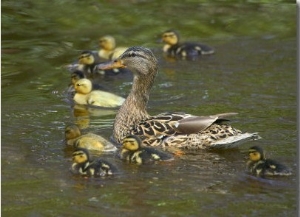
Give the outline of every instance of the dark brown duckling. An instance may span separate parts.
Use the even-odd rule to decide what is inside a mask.
[[[116,167],[107,161],[99,158],[92,160],[90,159],[90,155],[88,150],[83,148],[78,148],[73,152],[72,157],[73,163],[71,169],[72,173],[79,174],[91,177],[107,176],[115,174],[117,170]]]
[[[126,161],[130,163],[141,164],[148,164],[153,163],[156,161],[170,161],[174,159],[172,154],[158,150],[154,148],[150,147],[144,147],[143,148],[141,139],[137,136],[131,135],[123,139],[122,146],[120,153],[119,154],[120,159]]]
[[[266,176],[287,176],[292,174],[291,170],[281,163],[271,159],[267,159],[265,156],[265,153],[261,147],[257,146],[252,146],[249,150],[248,152],[249,156],[249,161],[248,159],[247,165],[249,172],[254,175],[263,177]]]
[[[162,40],[165,44],[163,48],[163,50],[168,56],[186,58],[192,58],[197,56],[213,54],[214,53],[214,49],[207,45],[201,43],[191,42],[180,42],[180,38],[178,33],[176,31],[172,30],[167,30],[169,31],[165,31],[162,35]]]
[[[90,51],[83,51],[79,57],[79,64],[84,66],[83,69],[84,72],[92,73],[101,75],[105,78],[113,77],[118,76],[122,77],[125,74],[129,74],[129,70],[127,69],[112,69],[102,70],[97,67],[98,64],[103,63],[97,53]]]

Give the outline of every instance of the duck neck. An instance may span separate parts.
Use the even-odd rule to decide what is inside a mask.
[[[157,72],[157,68],[153,68],[151,73],[149,72],[146,76],[141,73],[134,73],[133,85],[131,91],[125,101],[120,108],[116,116],[114,124],[114,130],[113,135],[117,142],[121,142],[123,138],[127,136],[132,128],[133,127],[143,120],[150,117],[146,109],[148,103],[150,91],[153,85],[154,79]]]

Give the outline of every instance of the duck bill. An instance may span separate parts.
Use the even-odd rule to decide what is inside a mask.
[[[121,60],[114,60],[114,61],[106,63],[102,63],[97,65],[98,69],[103,70],[118,68],[124,68],[126,67]]]

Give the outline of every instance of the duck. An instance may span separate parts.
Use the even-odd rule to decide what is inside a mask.
[[[118,57],[127,50],[127,47],[116,47],[116,43],[115,38],[109,35],[108,35],[101,37],[99,40],[99,45],[100,49],[98,53],[99,57],[105,59],[111,59],[109,60],[115,59]]]
[[[162,35],[162,40],[165,44],[163,47],[163,52],[172,57],[191,58],[198,56],[205,55],[213,54],[215,52],[213,48],[207,45],[201,43],[191,42],[180,42],[180,37],[178,32],[174,30],[166,30]]]
[[[143,143],[147,146],[174,147],[184,150],[190,149],[191,150],[215,148],[232,148],[236,147],[243,142],[260,138],[258,133],[244,133],[228,124],[228,117],[237,114],[232,112],[206,116],[198,116],[182,112],[166,112],[153,116],[149,115],[147,111],[147,106],[149,99],[149,94],[154,82],[156,76],[158,72],[158,65],[157,60],[153,53],[150,49],[143,47],[131,47],[124,52],[120,57],[113,61],[98,65],[99,68],[104,69],[116,67],[127,67],[133,74],[133,81],[131,90],[126,99],[117,112],[113,126],[113,132],[112,139],[119,144],[127,135],[136,135],[142,138]]]
[[[250,173],[254,175],[262,177],[267,176],[288,176],[292,174],[291,170],[281,163],[271,159],[267,159],[264,151],[261,147],[257,146],[253,146],[249,148],[248,153],[249,160],[247,162],[247,166]]]
[[[78,126],[74,124],[65,127],[65,138],[66,144],[75,148],[84,148],[90,150],[97,151],[105,153],[109,153],[116,152],[117,150],[116,146],[115,146],[110,142],[101,136],[93,133],[82,134]]]
[[[99,177],[114,175],[117,171],[116,167],[109,162],[105,160],[98,158],[97,158],[93,160],[90,159],[90,154],[88,150],[84,148],[77,148],[72,154],[72,159],[73,163],[71,169],[72,172],[76,174],[80,174],[85,176],[94,177]]]
[[[119,107],[125,100],[125,98],[109,92],[100,90],[92,90],[92,83],[90,79],[84,78],[79,80],[74,84],[75,94],[73,98],[74,102],[81,105],[89,105],[103,107]]]
[[[138,136],[134,135],[129,135],[123,139],[121,149],[119,153],[119,157],[121,160],[140,165],[143,164],[148,164],[153,163],[157,161],[169,161],[174,160],[174,158],[172,154],[156,149],[152,147],[146,147],[142,146],[142,141]]]

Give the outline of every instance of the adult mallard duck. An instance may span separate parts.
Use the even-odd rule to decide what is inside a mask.
[[[173,57],[177,57],[188,58],[195,57],[201,55],[205,55],[212,54],[214,53],[214,49],[207,45],[199,43],[191,42],[180,42],[180,38],[178,33],[176,31],[172,30],[167,30],[169,31],[165,31],[162,35],[162,40],[165,44],[163,47],[163,51],[168,55]]]
[[[120,150],[119,155],[120,159],[126,161],[130,163],[141,164],[148,164],[153,163],[156,161],[169,161],[174,159],[172,155],[168,153],[158,150],[152,147],[144,147],[143,148],[141,139],[137,136],[133,135],[130,135],[123,139],[121,151]]]
[[[127,47],[116,47],[116,43],[115,38],[109,35],[108,35],[101,37],[99,40],[99,45],[100,49],[98,53],[98,54],[100,58],[109,59],[115,59],[118,57],[127,50]]]
[[[117,107],[121,105],[124,101],[125,99],[122,97],[112,93],[104,91],[98,90],[92,90],[92,83],[89,79],[83,78],[84,79],[80,79],[75,83],[74,88],[76,93],[75,94],[73,98],[75,102],[75,103],[83,105],[90,105],[104,107]]]
[[[73,152],[72,157],[73,163],[71,169],[72,173],[79,174],[87,176],[95,176],[93,177],[102,176],[106,176],[115,174],[116,170],[117,170],[115,166],[105,160],[99,158],[92,160],[90,158],[89,152],[87,149],[83,148],[78,148]]]
[[[184,113],[165,113],[154,116],[150,116],[146,109],[149,97],[149,93],[151,89],[158,71],[157,64],[157,60],[151,50],[143,47],[131,47],[117,59],[109,63],[98,65],[99,68],[127,67],[134,75],[132,88],[127,98],[120,108],[115,119],[113,131],[113,137],[119,144],[127,135],[137,135],[143,138],[143,143],[149,146],[176,147],[183,149],[198,149],[235,147],[241,142],[253,139],[259,139],[258,133],[244,133],[223,122],[228,119],[226,117],[237,113],[228,113],[206,116],[196,116]]]
[[[66,144],[74,147],[75,148],[85,148],[91,150],[99,151],[104,152],[115,152],[117,149],[113,144],[101,136],[96,134],[90,133],[89,133],[82,135],[80,130],[78,126],[76,125],[70,125],[65,127],[65,136]]]
[[[265,176],[283,176],[292,175],[291,170],[284,165],[274,160],[266,158],[264,150],[260,147],[258,146],[254,146],[250,148],[248,152],[249,156],[249,161],[248,159],[247,165],[248,169],[251,174],[264,177]]]

